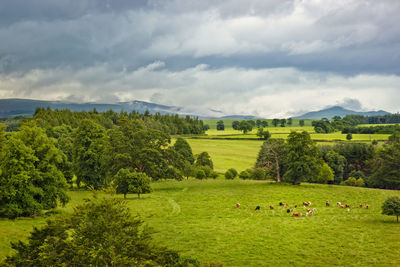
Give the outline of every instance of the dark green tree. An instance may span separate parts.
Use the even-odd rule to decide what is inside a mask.
[[[287,120],[287,124],[290,126],[292,126],[293,122],[293,120],[294,119],[290,118]]]
[[[36,126],[35,122],[28,122],[21,126],[18,132],[14,134],[7,140],[1,144],[0,161],[0,216],[4,216],[10,218],[14,218],[20,216],[28,216],[41,211],[57,207],[57,203],[66,204],[69,199],[66,191],[67,184],[62,172],[56,167],[62,160],[62,154],[55,146],[53,140],[49,139],[43,130]]]
[[[305,124],[304,120],[300,119],[302,120],[299,120],[299,124],[302,128]]]
[[[268,121],[264,120],[261,122],[261,126],[264,127],[268,127]]]
[[[285,127],[286,121],[287,123],[286,119],[281,119],[280,121],[281,127]]]
[[[400,143],[392,143],[392,144],[382,148],[378,152],[377,158],[373,162],[373,167],[372,174],[368,181],[369,186],[389,189],[393,189],[400,190]]]
[[[280,123],[280,119],[275,118],[275,119],[272,120],[272,123],[276,128],[279,123]]]
[[[130,193],[134,193],[138,195],[138,198],[140,198],[140,194],[150,193],[152,190],[150,184],[151,179],[147,175],[143,173],[139,173],[133,170],[129,169],[120,169],[114,178],[114,182],[116,186],[116,192],[119,193],[124,194],[124,198],[126,198],[126,194]]]
[[[202,152],[197,156],[195,164],[197,166],[207,166],[213,169],[213,164],[212,160],[210,156],[207,152]]]
[[[265,141],[269,139],[271,136],[270,132],[266,130],[265,129],[265,132],[263,128],[258,128],[257,132],[257,136],[261,139],[265,140]]]
[[[113,198],[107,199],[88,201],[76,207],[72,214],[64,214],[48,221],[42,229],[35,228],[29,237],[27,242],[12,243],[12,247],[17,253],[8,257],[4,262],[6,266],[177,266],[199,266],[197,260],[181,258],[177,252],[155,245],[152,241],[149,229],[144,227],[143,222],[139,217],[133,217],[130,210],[125,206],[123,201]]]
[[[182,155],[184,158],[192,164],[194,163],[194,158],[192,150],[188,142],[184,139],[180,137],[178,137],[173,147],[174,147],[175,151]]]
[[[82,181],[87,186],[91,186],[97,189],[107,185],[106,174],[107,169],[106,166],[107,161],[106,158],[106,152],[108,148],[108,139],[104,127],[96,123],[92,120],[84,119],[80,124],[76,131],[73,146],[73,158],[75,173],[77,177],[77,183],[79,187]]]
[[[216,125],[218,131],[223,131],[224,129],[224,124],[223,120],[219,120],[217,123],[217,127]]]
[[[327,164],[331,167],[334,172],[334,182],[335,184],[339,184],[341,183],[343,179],[344,169],[346,165],[346,158],[341,155],[335,151],[331,150],[325,156],[325,160]]]
[[[244,131],[242,132],[245,134],[250,131],[252,131],[253,126],[247,121],[243,120],[242,120],[239,125],[238,130]]]
[[[238,130],[240,122],[238,121],[233,121],[232,123],[232,127],[234,130]]]
[[[281,178],[286,171],[287,151],[287,145],[283,139],[269,139],[263,144],[258,154],[257,160],[254,168],[261,168],[265,169],[268,175],[278,182],[281,182]]]
[[[395,216],[397,217],[397,223],[399,222],[400,210],[400,198],[397,196],[393,196],[386,199],[382,206],[382,214],[386,215]]]
[[[320,171],[323,162],[319,155],[318,149],[315,143],[307,132],[298,133],[296,132],[291,132],[288,137],[287,142],[288,148],[287,166],[287,170],[284,175],[284,180],[290,182],[294,184],[298,184],[303,181],[311,181],[316,180],[316,176],[320,175]]]
[[[349,141],[353,139],[351,138],[353,138],[351,133],[349,133],[346,135],[346,139]]]

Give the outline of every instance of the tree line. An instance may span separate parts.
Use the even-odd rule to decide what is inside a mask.
[[[162,130],[150,128],[155,124],[149,124],[149,120],[132,117],[126,114],[119,114],[114,122],[110,117],[112,111],[105,114],[93,112],[52,111],[48,109],[38,109],[34,117],[23,122],[16,132],[6,132],[6,125],[0,126],[0,216],[12,218],[20,216],[30,216],[41,211],[56,207],[58,203],[64,204],[68,202],[68,197],[66,191],[75,182],[78,188],[83,185],[97,190],[112,185],[116,187],[118,193],[126,194],[131,193],[142,194],[152,191],[149,184],[151,180],[167,179],[176,179],[181,180],[185,177],[192,176],[203,178],[216,176],[211,159],[207,152],[201,153],[195,158],[189,145],[184,139],[180,138],[171,146],[171,136]],[[184,117],[181,121],[191,121]],[[169,120],[173,116],[166,116]]]
[[[297,184],[303,181],[319,183],[327,183],[390,189],[400,189],[400,132],[394,133],[390,138],[390,142],[382,147],[378,147],[373,145],[360,143],[341,143],[330,146],[317,146],[310,136],[307,132],[298,133],[292,132],[286,141],[282,139],[270,139],[263,144],[259,152],[254,171],[255,169],[264,174],[265,179],[273,179],[279,182],[288,182]]]

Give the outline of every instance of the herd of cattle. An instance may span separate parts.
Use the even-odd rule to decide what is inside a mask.
[[[300,217],[304,216],[303,213],[295,211],[295,210],[298,206],[299,205],[295,205],[291,207],[289,207],[287,203],[280,202],[279,205],[281,208],[286,209],[286,212],[294,217]],[[301,204],[303,204],[303,208],[306,212],[305,211],[305,216],[311,216],[317,212],[317,208],[311,208],[312,203],[310,201],[306,201]],[[346,208],[348,213],[349,211],[350,213],[350,205],[348,204],[342,204],[341,202],[337,202],[337,206],[340,208]],[[327,199],[325,204],[327,208],[330,206],[330,203]],[[269,205],[269,210],[273,210],[275,209],[273,205]],[[261,210],[261,206],[256,206],[255,210]],[[240,203],[236,203],[236,208],[240,208]],[[363,204],[359,204],[359,208],[363,208],[364,206]],[[371,208],[370,207],[369,205],[365,205],[366,210],[367,209]]]

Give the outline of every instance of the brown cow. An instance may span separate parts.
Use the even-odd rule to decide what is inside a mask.
[[[292,216],[295,217],[302,217],[303,216],[302,213],[298,212],[294,212]]]
[[[273,205],[270,205],[269,207],[272,211],[274,209]]]

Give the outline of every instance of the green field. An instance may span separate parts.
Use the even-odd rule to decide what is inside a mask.
[[[206,150],[210,155],[213,161],[214,165],[214,169],[218,172],[224,172],[230,168],[234,168],[239,171],[241,171],[254,166],[257,156],[263,141],[257,140],[243,140],[239,141],[235,140],[216,140],[194,139],[186,139],[192,148],[194,154],[198,154]]]
[[[154,229],[154,238],[157,243],[179,251],[185,256],[195,257],[202,262],[221,262],[228,266],[358,266],[400,266],[400,244],[399,225],[395,221],[395,217],[381,215],[380,205],[389,195],[400,195],[399,191],[378,190],[363,188],[304,184],[297,186],[254,181],[196,180],[181,181],[170,181],[153,183],[154,192],[139,199],[132,195],[128,196],[127,204],[131,209],[133,214],[140,214],[147,224]],[[0,260],[10,253],[9,241],[15,241],[27,236],[33,225],[42,225],[45,218],[26,218],[14,220],[0,219]],[[299,205],[298,211],[304,213],[301,203],[309,200],[317,210],[316,214],[310,217],[295,218],[290,216],[277,204],[281,201],[293,206]],[[84,191],[74,191],[70,193],[72,201],[63,212],[70,211],[72,207],[91,194]],[[350,213],[334,205],[337,200],[351,205]],[[358,208],[359,203],[372,205],[370,209]],[[326,199],[332,203],[332,207],[325,207]],[[262,206],[260,212],[253,209],[258,205]],[[270,205],[275,205],[274,211],[266,207]],[[235,207],[236,202],[241,204],[240,208]]]

